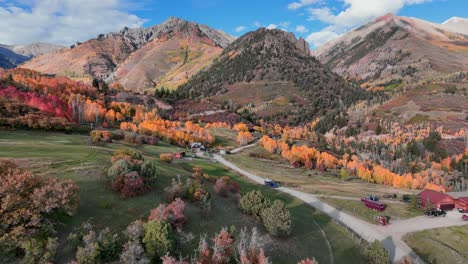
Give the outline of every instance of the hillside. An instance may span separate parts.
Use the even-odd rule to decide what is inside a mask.
[[[445,29],[449,30],[463,34],[468,35],[468,19],[466,18],[454,17],[450,19],[441,24]]]
[[[369,87],[401,83],[413,83],[430,78],[436,78],[449,73],[468,70],[468,36],[463,35],[446,29],[441,25],[435,24],[414,18],[400,17],[389,14],[378,19],[325,44],[314,52],[318,59],[340,75],[363,82],[369,82],[365,85]]]
[[[280,30],[270,30],[262,28],[257,31],[248,33],[238,39],[225,49],[219,59],[214,62],[208,69],[197,74],[187,83],[179,87],[178,92],[180,96],[193,99],[209,98],[239,112],[248,113],[257,117],[284,123],[296,124],[311,120],[316,116],[321,115],[332,109],[340,109],[368,96],[368,94],[359,88],[349,86],[342,78],[323,67],[321,63],[311,56],[308,44],[302,39],[296,39],[294,35]]]
[[[46,73],[64,75],[69,77],[91,79],[95,78],[103,80],[119,82],[125,88],[140,91],[150,88],[154,88],[159,81],[163,79],[170,86],[183,82],[190,74],[210,62],[233,38],[223,32],[218,31],[205,26],[189,22],[176,18],[170,18],[163,23],[149,28],[130,29],[126,28],[117,33],[101,34],[96,38],[82,43],[78,43],[70,48],[39,57],[23,65],[23,67]],[[190,64],[189,68],[184,68],[185,64]]]

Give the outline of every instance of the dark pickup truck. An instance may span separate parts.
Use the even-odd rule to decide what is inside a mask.
[[[445,217],[446,216],[446,212],[444,210],[436,209],[430,209],[432,210],[427,210],[423,213],[427,216],[436,217],[441,216]]]
[[[270,187],[273,188],[278,188],[281,186],[276,182],[274,181],[269,179],[265,179],[264,183],[265,185]]]

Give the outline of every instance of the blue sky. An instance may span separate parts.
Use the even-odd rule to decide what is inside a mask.
[[[23,44],[39,41],[70,45],[76,41],[83,41],[102,33],[117,31],[124,26],[134,27],[143,26],[151,26],[162,22],[170,16],[174,16],[205,24],[233,35],[238,36],[262,26],[287,30],[308,40],[313,48],[350,30],[389,12],[395,13],[399,15],[416,17],[433,22],[440,23],[454,16],[467,17],[468,1],[464,0],[277,0],[273,1],[259,0],[104,0],[0,0],[0,43],[9,44]]]

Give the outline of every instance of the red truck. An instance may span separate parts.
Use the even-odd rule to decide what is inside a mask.
[[[364,198],[361,198],[361,200],[365,206],[369,208],[380,212],[385,210],[386,206],[384,203],[379,202],[377,198],[372,196],[368,196]]]

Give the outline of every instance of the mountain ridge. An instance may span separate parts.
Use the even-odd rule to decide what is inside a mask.
[[[370,82],[371,86],[380,85],[399,79],[408,82],[415,82],[428,78],[431,74],[436,75],[445,74],[458,71],[468,70],[468,37],[445,29],[440,25],[415,18],[399,17],[392,14],[388,14],[325,44],[317,49],[313,53],[319,60],[344,77],[366,82]]]
[[[179,63],[165,62],[163,68],[158,69],[158,65],[153,62],[149,63],[143,62],[144,67],[133,67],[145,56],[131,55],[145,47],[148,52],[155,48],[154,53],[158,53],[163,60],[168,60],[169,55],[163,56],[165,46],[158,46],[153,43],[168,41],[176,37],[188,48],[191,44],[190,36],[196,38],[196,44],[205,39],[205,44],[221,50],[235,39],[231,36],[218,30],[212,29],[207,26],[174,17],[170,17],[161,24],[146,28],[137,28],[133,29],[125,28],[119,31],[106,34],[101,34],[94,38],[56,53],[38,57],[22,66],[42,72],[90,80],[95,78],[111,82],[123,79],[122,86],[128,85],[130,89],[141,91],[155,88],[158,81],[175,68],[180,67]],[[168,52],[178,48],[175,42]],[[205,49],[201,48],[197,50],[203,53]],[[126,76],[133,71],[134,76]],[[130,65],[130,69],[123,67]],[[141,83],[137,79],[144,79]],[[209,58],[215,58],[210,54]],[[132,61],[126,62],[127,58]]]

